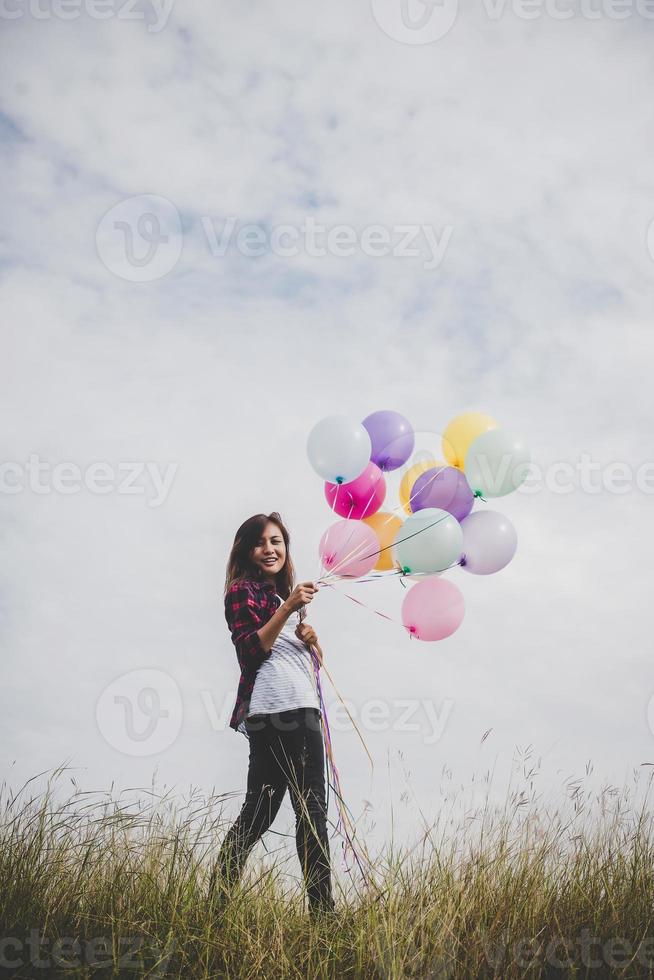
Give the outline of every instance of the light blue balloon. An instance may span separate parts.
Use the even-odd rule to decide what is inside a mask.
[[[432,573],[440,572],[459,561],[462,553],[463,537],[461,526],[455,517],[446,511],[439,508],[425,508],[409,516],[398,531],[394,546],[394,554],[401,567],[413,573],[421,572]]]

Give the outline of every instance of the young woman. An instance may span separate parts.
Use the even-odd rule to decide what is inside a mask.
[[[224,596],[225,614],[241,670],[237,696],[229,726],[249,737],[249,762],[246,797],[241,812],[225,837],[212,878],[210,893],[212,898],[219,883],[219,902],[223,902],[240,876],[249,852],[274,820],[288,788],[296,818],[296,846],[308,894],[310,915],[333,910],[324,771],[325,762],[321,715],[309,645],[317,647],[319,666],[323,658],[314,629],[303,621],[305,607],[318,589],[310,581],[294,586],[295,573],[289,550],[290,536],[278,512],[258,514],[245,521],[237,531],[228,562]]]

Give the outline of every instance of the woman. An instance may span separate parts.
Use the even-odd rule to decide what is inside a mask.
[[[272,824],[288,788],[296,819],[296,844],[308,895],[310,915],[333,909],[324,773],[324,749],[320,703],[316,690],[310,645],[318,649],[318,667],[323,659],[314,629],[302,620],[305,607],[318,589],[310,581],[294,586],[295,573],[289,550],[289,534],[278,512],[268,515],[258,514],[245,521],[237,531],[228,563],[225,587],[225,614],[242,672],[230,726],[249,737],[249,763],[246,798],[238,818],[225,837],[212,878],[210,896],[219,880],[223,899],[240,876],[247,858],[254,845]]]

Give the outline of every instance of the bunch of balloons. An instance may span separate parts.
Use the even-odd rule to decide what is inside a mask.
[[[362,422],[343,415],[330,415],[317,423],[308,435],[307,450],[311,466],[325,480],[324,493],[330,508],[342,518],[324,532],[318,549],[326,577],[362,578],[372,572],[410,577],[415,583],[407,590],[402,606],[402,623],[413,636],[431,642],[453,634],[462,622],[465,606],[463,596],[456,584],[440,576],[455,565],[473,574],[490,575],[506,566],[516,551],[518,537],[509,519],[495,510],[473,509],[478,500],[508,495],[525,481],[532,458],[521,437],[500,427],[494,419],[476,411],[457,416],[447,424],[441,440],[442,459],[423,459],[404,470],[399,489],[400,505],[391,510],[382,510],[386,497],[385,473],[407,467],[415,447],[415,433],[409,421],[397,411],[386,410],[370,413]]]

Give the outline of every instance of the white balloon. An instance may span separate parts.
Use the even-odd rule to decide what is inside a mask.
[[[498,428],[486,432],[476,438],[471,444],[466,455],[464,467],[466,479],[473,491],[481,490],[485,497],[499,497],[510,493],[523,483],[528,474],[531,461],[531,454],[523,439],[517,434]]]
[[[504,515],[496,511],[484,509],[470,513],[461,523],[463,534],[463,551],[464,555],[463,566],[465,570],[474,574],[485,575],[494,573],[505,567],[512,560],[517,548],[517,534],[511,521]]]
[[[316,472],[327,481],[333,483],[347,483],[357,478],[364,470],[369,463],[372,450],[371,440],[367,429],[358,421],[346,415],[332,415],[322,419],[310,431],[307,441],[307,451],[310,463]]]

